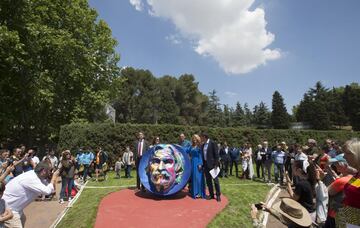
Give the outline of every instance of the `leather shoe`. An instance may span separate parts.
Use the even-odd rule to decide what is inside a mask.
[[[215,199],[214,196],[207,196],[206,199],[208,200]]]
[[[216,196],[216,200],[217,202],[221,202],[221,200],[220,196]]]

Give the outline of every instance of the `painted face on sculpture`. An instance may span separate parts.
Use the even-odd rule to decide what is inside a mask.
[[[158,192],[165,192],[169,190],[174,183],[176,179],[175,160],[173,153],[170,148],[166,147],[155,151],[153,155],[149,161],[149,168],[150,180]]]

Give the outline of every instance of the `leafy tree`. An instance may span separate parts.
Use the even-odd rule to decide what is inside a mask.
[[[216,90],[212,90],[209,94],[209,99],[207,115],[207,124],[210,126],[224,126],[224,120],[220,102],[220,100],[216,93]]]
[[[351,126],[352,126],[353,130],[360,131],[360,86],[356,83],[352,83],[351,85],[347,85],[344,92],[343,97],[344,109],[346,113],[349,118]]]
[[[319,130],[326,130],[330,129],[331,125],[330,119],[328,113],[326,109],[326,104],[322,101],[320,100],[316,100],[312,102],[312,104],[313,114],[311,123],[314,129]]]
[[[195,82],[195,79],[193,75],[185,74],[179,77],[177,85],[175,92],[175,98],[176,102],[180,109],[180,121],[179,119],[180,124],[191,124],[204,125],[206,116],[206,110],[208,103],[208,97],[200,92],[198,88],[198,82]]]
[[[228,105],[224,105],[223,117],[224,119],[224,126],[222,127],[228,127],[232,126],[232,122],[231,107],[230,109]]]
[[[300,103],[296,115],[297,121],[302,121],[310,123],[313,127],[315,129],[323,130],[330,129],[332,124],[330,120],[330,110],[329,106],[330,102],[330,97],[329,90],[323,86],[321,82],[317,82],[314,88],[310,88],[304,95],[303,99]]]
[[[243,109],[240,103],[238,102],[237,101],[236,106],[234,112],[232,114],[233,126],[237,127],[238,126],[244,126],[245,124],[245,114]]]
[[[252,122],[253,115],[250,109],[249,108],[247,103],[245,103],[244,106],[244,125],[246,126],[250,126],[253,121]]]
[[[98,121],[104,119],[103,107],[110,97],[109,93],[112,82],[117,80],[118,70],[117,64],[119,57],[113,49],[118,44],[112,37],[110,29],[104,21],[98,18],[96,11],[89,7],[87,0],[75,0],[71,1],[55,0],[51,1],[43,0],[20,0],[16,1],[4,0],[0,2],[0,72],[1,76],[0,91],[0,105],[7,108],[2,111],[0,123],[0,137],[11,137],[28,144],[32,144],[36,138],[44,142],[57,136],[59,129],[61,125],[82,119],[88,121]]]
[[[259,105],[257,105],[254,107],[253,116],[253,123],[259,127],[261,128],[265,128],[269,126],[270,125],[270,121],[271,113],[265,103],[261,101]]]
[[[290,123],[289,122],[289,116],[286,109],[283,98],[282,98],[281,94],[277,91],[275,91],[273,95],[272,104],[272,109],[271,120],[272,126],[276,129],[285,129],[289,128]]]
[[[343,97],[344,90],[340,90],[333,88],[332,90],[328,92],[329,96],[328,101],[329,99],[327,106],[328,106],[328,110],[329,116],[331,123],[341,127],[341,126],[345,126],[349,121],[349,120],[344,110]]]

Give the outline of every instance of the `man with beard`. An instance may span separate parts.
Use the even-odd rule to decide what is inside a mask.
[[[181,154],[175,154],[178,153],[174,151],[168,146],[164,147],[160,146],[154,152],[152,156],[149,161],[148,171],[150,178],[150,182],[157,192],[166,193],[171,190],[173,186],[181,181],[183,169]]]

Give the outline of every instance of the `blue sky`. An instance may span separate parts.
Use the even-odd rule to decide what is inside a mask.
[[[194,75],[201,91],[206,94],[212,90],[216,90],[222,104],[234,105],[238,101],[243,105],[246,101],[251,107],[263,101],[271,108],[272,93],[277,89],[283,96],[289,112],[292,106],[299,103],[304,93],[318,81],[322,81],[326,87],[341,86],[354,82],[359,82],[360,74],[360,13],[360,1],[354,0],[343,1],[305,0],[301,1],[267,0],[243,0],[183,0],[179,1],[161,0],[153,0],[150,5],[144,0],[120,0],[90,0],[90,6],[97,10],[100,18],[104,19],[112,29],[113,35],[119,43],[116,49],[121,54],[120,66],[129,66],[149,70],[156,76],[170,75],[178,77],[182,74],[189,73]],[[215,8],[219,8],[219,13],[213,13]]]

